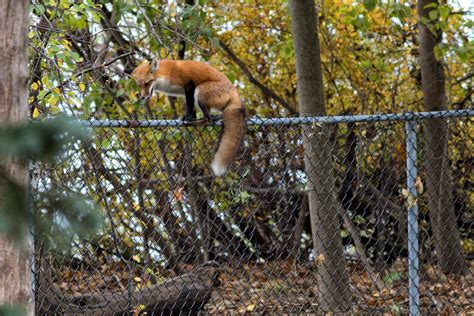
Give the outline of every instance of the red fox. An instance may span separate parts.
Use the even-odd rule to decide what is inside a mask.
[[[235,158],[245,135],[245,109],[241,103],[239,95],[236,89],[225,75],[205,62],[185,60],[163,60],[153,59],[152,62],[144,61],[132,71],[132,76],[141,88],[141,97],[149,99],[155,91],[174,96],[184,96],[186,101],[186,113],[182,120],[192,122],[196,120],[195,102],[201,110],[206,120],[212,120],[209,109],[216,109],[222,111],[223,123],[223,133],[211,167],[216,176],[224,175]]]

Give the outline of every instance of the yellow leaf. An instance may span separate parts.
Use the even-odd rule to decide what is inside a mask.
[[[129,237],[125,237],[123,240],[123,243],[128,247],[133,247],[134,245],[134,244]]]
[[[134,277],[134,281],[139,282],[141,282],[141,278],[137,277]]]
[[[154,95],[150,97],[152,98],[150,98],[148,103],[150,107],[152,107],[156,105],[158,101],[158,94],[154,94]]]
[[[83,92],[84,91],[86,87],[84,83],[79,83],[79,85],[78,85],[81,92]]]
[[[136,262],[140,263],[141,261],[140,257],[137,255],[133,255],[132,257]]]
[[[256,307],[255,304],[251,304],[246,307],[246,311],[250,312],[254,311],[255,307]]]
[[[417,198],[408,190],[404,188],[401,191],[402,196],[406,199],[406,204],[409,209],[417,204]],[[420,180],[421,182],[421,179]]]
[[[167,55],[167,52],[165,48],[161,47],[160,50],[159,56],[163,57]]]
[[[58,59],[58,61],[57,62],[59,67],[62,67],[63,63],[63,60],[62,59]]]
[[[59,98],[55,96],[51,96],[48,100],[48,103],[52,106],[56,106],[59,101]]]
[[[401,191],[402,196],[406,199],[409,195],[409,191],[406,189],[404,187]]]
[[[39,87],[38,83],[35,82],[31,84],[31,86],[32,90],[36,91]]]
[[[138,305],[133,311],[133,316],[144,315],[146,315],[146,313],[139,313],[142,311],[147,307],[144,305]]]
[[[40,110],[39,112],[38,108],[34,108],[32,115],[33,118],[38,118],[40,114]]]
[[[407,207],[410,208],[414,206],[416,206],[417,202],[417,198],[415,198],[413,194],[410,193],[408,197],[407,198],[406,203],[407,201]]]
[[[31,39],[35,36],[35,33],[32,31],[31,30],[28,34],[28,38]]]

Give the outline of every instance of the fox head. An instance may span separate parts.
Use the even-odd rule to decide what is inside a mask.
[[[158,71],[159,65],[159,60],[153,59],[150,64],[149,60],[145,60],[138,66],[134,69],[131,75],[136,81],[140,89],[140,98],[150,98],[153,94],[153,83],[156,79],[156,74],[154,74]]]

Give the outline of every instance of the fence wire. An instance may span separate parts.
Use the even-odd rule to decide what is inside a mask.
[[[473,183],[474,143],[474,111],[467,111],[386,115],[284,119],[249,119],[246,136],[240,153],[226,177],[213,177],[209,166],[218,143],[220,124],[205,126],[183,126],[180,121],[83,121],[96,132],[90,143],[75,143],[53,164],[36,166],[33,173],[35,192],[47,191],[53,183],[90,197],[107,219],[104,228],[89,240],[66,239],[67,248],[45,248],[38,242],[35,247],[35,299],[37,314],[91,313],[98,314],[125,313],[147,314],[176,312],[233,313],[373,312],[409,313],[409,306],[422,313],[457,313],[473,311],[474,202]],[[409,241],[419,244],[419,268],[409,262],[420,285],[410,283],[408,260]],[[417,152],[407,152],[405,126],[406,121],[414,122]],[[407,210],[417,206],[419,233],[408,236]],[[51,212],[46,202],[36,199],[36,215],[48,217]],[[407,156],[416,172],[412,187],[407,189]]]

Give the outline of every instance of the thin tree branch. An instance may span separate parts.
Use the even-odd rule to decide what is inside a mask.
[[[462,77],[456,80],[455,84],[459,84],[466,80],[470,79],[470,78],[474,77],[474,72],[471,72]]]
[[[223,42],[219,41],[220,46],[224,50],[228,57],[234,61],[248,78],[250,82],[257,86],[263,93],[273,99],[287,110],[290,114],[295,115],[299,115],[298,111],[296,111],[294,106],[291,105],[278,95],[271,89],[266,86],[257,79],[256,79],[242,60],[237,57],[230,47]]]
[[[171,52],[171,49],[165,45],[161,38],[158,35],[155,31],[153,23],[152,23],[148,17],[140,4],[135,0],[134,2],[135,4],[138,8],[140,12],[145,19],[148,24],[152,34],[162,47],[163,47],[167,48],[168,54]],[[164,56],[158,56],[161,58]]]
[[[62,89],[65,85],[69,84],[72,80],[71,78],[75,78],[76,79],[88,73],[100,68],[106,67],[114,63],[125,56],[132,54],[132,52],[128,52],[126,53],[118,56],[109,61],[102,63],[102,64],[87,68],[77,72],[74,74],[69,78],[63,81],[58,85],[54,88],[47,92],[43,97],[44,98],[48,96],[54,89],[59,88],[57,89]]]

